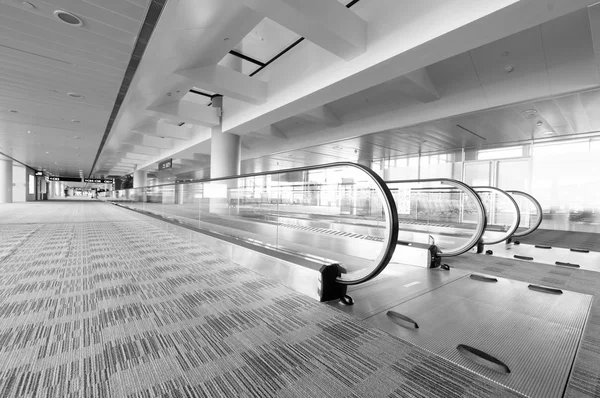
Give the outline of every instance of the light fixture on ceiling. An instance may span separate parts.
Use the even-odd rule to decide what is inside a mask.
[[[68,92],[70,93],[67,93],[67,95],[73,98],[84,98],[84,96],[80,94],[72,92]]]
[[[76,119],[72,119],[71,122],[74,123],[81,123],[81,121]]]
[[[504,51],[502,54],[503,57],[505,57],[509,55],[509,52],[508,51]]]
[[[29,9],[34,9],[36,8],[35,5],[27,1],[22,1],[23,6]]]
[[[54,16],[62,22],[72,26],[78,26],[78,27],[83,25],[83,21],[77,16],[69,12],[62,10],[55,10],[54,12]]]
[[[18,113],[18,111],[13,109],[9,110],[10,113]]]
[[[522,116],[529,117],[530,117],[537,114],[538,112],[537,110],[533,109],[527,109],[520,112]]]
[[[550,136],[555,134],[555,132],[551,131],[544,131],[546,132],[542,132],[541,135],[546,136]]]
[[[44,153],[49,154],[49,152],[47,151]]]
[[[28,131],[28,134],[31,134],[31,131]]]
[[[506,73],[510,73],[514,71],[514,66],[510,65],[506,65],[504,68],[504,70]]]
[[[537,121],[536,124],[536,126],[541,127],[543,124],[543,122],[541,121]]]

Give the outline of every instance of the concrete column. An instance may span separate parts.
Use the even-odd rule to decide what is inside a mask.
[[[365,166],[369,168],[371,168],[371,163],[372,163],[371,159],[359,158],[357,161],[357,163],[363,166]]]
[[[12,160],[8,159],[0,159],[0,203],[13,203],[13,167]]]
[[[222,119],[219,125],[212,128],[211,135],[211,162],[210,177],[213,178],[235,176],[240,174],[241,144],[240,136],[233,134],[222,132]],[[230,198],[211,198],[209,208],[211,213],[227,214],[231,214],[231,210],[236,211],[237,207],[231,203]],[[229,192],[233,189],[237,188],[237,180],[232,180],[225,183]],[[222,107],[222,97],[213,97],[212,107]]]
[[[211,168],[210,177],[215,178],[239,175],[240,173],[241,143],[240,136],[233,134],[222,132],[221,124],[212,128],[211,135]],[[222,108],[222,96],[213,98],[212,106]]]
[[[137,188],[144,187],[147,185],[147,172],[143,170],[135,170],[133,176],[133,188]]]

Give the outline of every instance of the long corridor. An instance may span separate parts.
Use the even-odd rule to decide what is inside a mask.
[[[0,205],[0,397],[272,397],[380,397],[519,396],[515,393],[424,350],[378,330],[233,263],[207,245],[187,242],[129,211],[105,203],[72,201]]]

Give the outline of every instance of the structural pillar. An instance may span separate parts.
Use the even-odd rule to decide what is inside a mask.
[[[133,176],[133,188],[137,188],[144,187],[147,185],[147,172],[143,170],[135,170]]]
[[[240,174],[241,142],[240,136],[233,134],[222,132],[222,119],[219,125],[212,128],[211,133],[211,166],[210,177],[215,178],[233,176]],[[212,98],[212,107],[222,108],[223,98],[220,96]]]
[[[241,144],[240,136],[233,134],[222,132],[222,118],[221,116],[219,125],[212,128],[211,133],[211,164],[210,175],[211,179],[223,177],[236,176],[240,174]],[[226,197],[216,197],[210,198],[210,212],[224,214],[229,214],[237,212],[237,199],[230,196],[230,193],[237,188],[238,180],[229,180],[223,183],[226,187],[227,191]],[[217,107],[222,109],[223,101],[222,96],[213,97],[212,104],[213,107]]]
[[[13,167],[12,160],[8,159],[0,159],[0,203],[13,203]]]

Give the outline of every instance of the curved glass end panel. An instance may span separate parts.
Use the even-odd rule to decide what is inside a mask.
[[[511,194],[515,201],[516,201],[520,211],[520,223],[518,229],[512,236],[515,237],[522,237],[530,234],[538,228],[542,224],[543,213],[541,205],[533,196],[521,191],[509,190],[505,192]]]
[[[459,255],[468,251],[478,243],[484,232],[486,221],[485,209],[478,195],[467,185],[459,181],[448,179],[424,179],[416,180],[386,181],[393,195],[398,213],[399,232],[398,237],[399,241],[415,243],[434,244],[442,251],[438,256],[446,257]]]
[[[487,219],[487,225],[483,237],[483,243],[487,245],[497,244],[504,241],[513,236],[520,224],[520,211],[515,199],[505,191],[494,187],[479,186],[471,188],[480,196],[485,208]]]
[[[232,239],[236,239],[317,261],[340,264],[346,271],[337,278],[337,282],[343,284],[357,284],[373,278],[383,270],[393,255],[397,239],[397,211],[390,192],[381,178],[368,168],[352,163],[334,163],[324,165],[250,174],[232,177],[171,184],[115,191],[106,199],[115,202],[125,202],[128,207],[158,215],[176,222]]]

